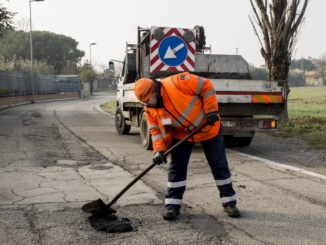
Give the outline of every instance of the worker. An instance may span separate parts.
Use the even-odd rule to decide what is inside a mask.
[[[230,217],[240,217],[240,212],[236,206],[236,195],[232,185],[231,176],[225,152],[225,147],[222,134],[221,135],[222,127],[218,111],[218,105],[215,90],[210,80],[186,72],[171,76],[160,81],[143,78],[136,82],[134,88],[134,92],[140,102],[145,105],[145,110],[153,142],[153,163],[160,164],[167,161],[163,154],[171,147],[177,143],[200,125],[207,121],[209,123],[204,128],[171,153],[171,162],[169,166],[168,173],[167,195],[165,197],[165,211],[163,218],[169,220],[174,220],[180,213],[182,198],[185,191],[186,185],[187,168],[192,150],[196,142],[200,142],[202,146],[207,160],[209,164],[218,189],[224,210]]]

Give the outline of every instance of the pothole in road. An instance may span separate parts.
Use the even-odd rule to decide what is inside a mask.
[[[217,223],[217,221],[206,215],[195,215],[191,216],[189,221],[194,228],[203,232],[209,235],[217,236],[219,237],[223,237],[227,235],[228,234],[224,228],[221,224]]]
[[[110,233],[117,233],[130,232],[134,229],[133,228],[129,219],[127,218],[118,218],[116,215],[112,214],[93,214],[92,216],[88,217],[88,219],[91,225],[95,230]]]

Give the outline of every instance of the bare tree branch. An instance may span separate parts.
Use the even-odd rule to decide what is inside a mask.
[[[261,21],[254,5],[252,1],[253,0],[250,0],[254,13],[256,17],[256,20],[260,28],[261,27],[262,29],[263,25],[262,27],[262,22]]]
[[[304,5],[298,18],[297,19],[296,23],[293,26],[291,30],[292,33],[296,32],[298,28],[301,24],[303,20],[304,15],[308,4],[309,0],[305,0]]]
[[[271,27],[267,13],[267,0],[265,2],[265,6],[262,0],[255,0],[256,4],[260,11],[261,12],[262,20],[263,21],[265,25],[268,30],[269,34],[270,33],[272,32]]]
[[[275,35],[279,37],[282,35],[282,31],[283,31],[286,18],[287,11],[283,11],[281,16],[275,24],[276,28],[277,26],[276,30]]]
[[[273,32],[275,32],[275,16],[273,16],[273,14],[272,9],[273,9],[271,4],[270,3],[269,7],[271,22],[271,24]]]
[[[258,14],[255,6],[252,1],[253,0],[250,0],[251,4],[257,20],[258,24],[261,29],[263,33],[264,43],[265,45],[263,46],[262,44],[262,48],[261,52],[262,54],[267,60],[270,55],[271,51],[271,47],[270,42],[269,33],[266,22],[264,18],[263,13],[261,18],[261,20]],[[257,36],[259,37],[257,30],[256,32]],[[265,0],[265,4],[267,4],[267,0]],[[260,3],[263,7],[263,3],[261,2]],[[255,1],[257,2],[258,0],[257,0]],[[259,0],[259,1],[263,1],[261,0]]]
[[[251,19],[250,16],[248,16],[252,25],[256,35],[257,36],[262,48],[264,48],[264,47],[259,36],[254,24]]]
[[[283,32],[283,36],[282,41],[284,45],[288,45],[287,44],[289,40],[289,36],[294,33],[290,33],[291,27],[295,19],[297,10],[297,1],[299,0],[292,0],[292,2],[290,6],[288,17],[285,23],[285,26]]]
[[[251,4],[257,24],[262,32],[262,39],[259,35],[251,18],[250,20],[252,25],[262,47],[261,53],[269,67],[270,71],[270,78],[274,77],[282,80],[286,80],[291,57],[298,33],[298,29],[302,23],[304,14],[309,0],[304,0],[303,6],[298,17],[298,15],[301,0],[250,0]],[[283,67],[286,72],[281,72],[278,67]],[[283,79],[279,77],[283,75]],[[264,43],[261,42],[263,38]]]

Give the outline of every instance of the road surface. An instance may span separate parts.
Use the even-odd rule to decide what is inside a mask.
[[[116,133],[113,116],[100,110],[99,105],[115,99],[111,94],[99,94],[95,97],[67,101],[40,103],[16,107],[0,112],[0,150],[1,154],[0,175],[0,244],[205,244],[326,244],[326,178],[323,168],[307,168],[299,166],[288,166],[286,162],[268,160],[256,154],[252,155],[227,148],[227,155],[242,217],[238,219],[232,219],[223,212],[214,181],[200,146],[196,146],[189,163],[187,186],[180,217],[174,222],[164,221],[161,216],[164,210],[163,200],[166,191],[167,173],[167,164],[155,167],[113,206],[117,211],[118,221],[127,223],[132,227],[132,231],[111,233],[100,231],[94,224],[92,216],[81,211],[81,206],[89,201],[100,198],[107,202],[113,198],[132,178],[151,164],[152,152],[141,149],[139,130],[133,127],[129,135],[123,136]]]

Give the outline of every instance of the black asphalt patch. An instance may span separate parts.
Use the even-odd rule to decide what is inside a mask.
[[[195,229],[200,230],[205,233],[209,235],[217,236],[219,237],[223,237],[228,235],[228,233],[225,229],[223,225],[223,224],[218,223],[216,220],[211,217],[207,215],[201,214],[197,214],[199,215],[194,215],[190,216],[190,218],[189,222]]]
[[[129,219],[127,218],[118,218],[116,215],[112,214],[98,213],[100,214],[93,214],[92,216],[88,217],[88,219],[91,225],[95,230],[104,232],[113,233],[117,233],[130,232],[134,229],[133,228]]]

